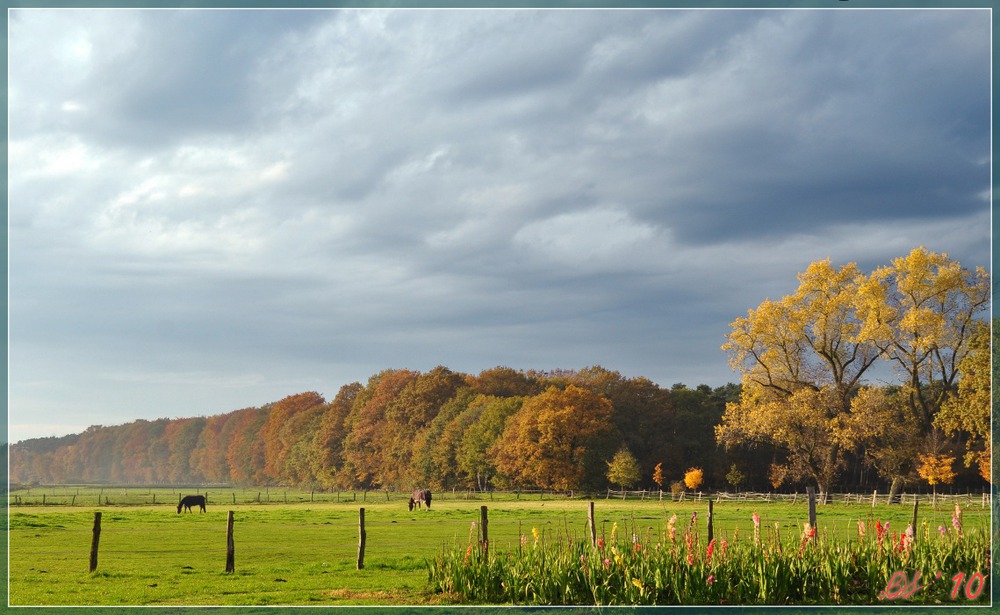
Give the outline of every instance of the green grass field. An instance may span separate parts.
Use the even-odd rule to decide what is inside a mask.
[[[24,504],[35,499],[12,492],[9,516],[9,601],[12,606],[59,605],[95,606],[100,605],[422,605],[455,603],[456,597],[431,592],[426,563],[446,550],[462,549],[479,538],[480,506],[487,506],[491,552],[518,551],[521,536],[532,536],[536,529],[544,542],[581,538],[587,533],[587,500],[536,496],[468,499],[450,494],[434,499],[432,510],[407,510],[405,498],[372,492],[355,500],[343,493],[338,503],[327,493],[320,499],[308,493],[270,493],[271,503],[256,503],[256,490],[210,493],[207,513],[176,514],[177,494],[167,489],[157,493],[157,504],[125,501],[128,495],[105,488],[112,505],[96,506],[98,491],[89,488],[74,492],[78,499],[73,507],[53,494],[44,506]],[[703,536],[706,528],[707,502],[684,502],[595,499],[598,533],[610,534],[613,523],[623,532],[644,536],[663,534],[669,516],[676,514],[685,528],[694,511]],[[782,532],[800,533],[809,512],[803,498],[798,503],[724,502],[714,504],[714,532],[719,537],[749,536],[752,531],[751,514],[757,511],[768,528],[778,523]],[[818,525],[823,539],[844,540],[856,536],[858,519],[879,518],[901,531],[912,517],[913,505],[830,504],[818,506]],[[932,527],[949,526],[954,505],[919,506],[919,521]],[[962,502],[966,529],[989,528],[990,510],[971,500]],[[235,573],[225,574],[227,512],[234,511]],[[97,571],[88,572],[95,510],[103,513]],[[359,510],[365,508],[367,538],[363,570],[357,570]],[[131,494],[151,499],[155,491],[143,489]]]

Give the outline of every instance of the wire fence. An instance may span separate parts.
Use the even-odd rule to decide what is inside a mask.
[[[58,568],[59,562],[97,560],[99,543],[100,560],[121,567],[147,567],[171,562],[184,567],[205,566],[206,559],[220,565],[228,555],[227,544],[235,542],[237,566],[289,566],[323,572],[325,568],[346,570],[367,556],[369,562],[409,560],[415,568],[444,550],[482,543],[487,510],[497,511],[488,524],[491,550],[511,552],[554,541],[588,540],[592,533],[606,539],[615,534],[637,541],[665,541],[671,524],[680,532],[693,528],[705,536],[706,530],[725,540],[753,532],[750,511],[760,511],[760,526],[795,538],[811,516],[808,494],[696,492],[675,500],[659,492],[605,492],[605,499],[580,500],[546,510],[544,504],[560,495],[538,492],[540,504],[526,507],[497,502],[495,506],[465,501],[457,492],[440,496],[453,504],[440,513],[426,510],[404,514],[396,508],[373,507],[365,520],[363,501],[366,496],[402,500],[402,494],[369,492],[360,496],[362,505],[347,507],[242,507],[235,518],[235,541],[216,515],[163,516],[114,508],[94,513],[93,527],[86,511],[57,515],[58,522],[45,522],[46,514],[12,513],[8,535],[12,554],[29,557],[32,566]],[[926,532],[950,525],[950,507],[957,503],[974,510],[989,503],[980,493],[937,495],[938,507],[927,509],[925,495],[905,496]],[[865,507],[847,514],[827,513],[821,509],[817,526],[825,537],[856,537]],[[890,514],[901,531],[910,519],[910,506],[888,506],[876,496],[877,516]],[[829,501],[835,504],[870,504],[872,497],[855,494],[831,494]],[[132,489],[103,494],[107,497],[151,499],[155,493]],[[649,501],[655,498],[662,505],[622,507],[614,499]],[[51,492],[41,494],[48,503],[77,494]],[[989,510],[976,513],[978,525],[988,526]],[[514,492],[503,494],[509,503],[524,497],[525,492]],[[241,490],[243,500],[257,502],[254,490]],[[208,492],[223,500],[237,491]],[[596,501],[598,513],[592,519],[588,513]],[[786,506],[768,508],[768,503],[782,503]],[[158,491],[158,501],[170,494]],[[360,547],[359,532],[367,537]]]
[[[210,503],[221,505],[309,504],[407,502],[411,493],[387,490],[306,491],[280,488],[235,488],[227,486],[155,487],[106,487],[47,486],[12,491],[7,495],[10,507],[33,506],[177,506],[181,497],[194,493],[205,495]],[[717,502],[781,502],[800,503],[808,497],[805,493],[700,491],[679,492],[648,490],[627,491],[610,489],[598,494],[585,492],[540,490],[480,491],[453,489],[433,492],[436,501],[460,501],[481,502],[504,501],[613,499],[626,501],[699,502],[710,500]],[[902,492],[894,496],[890,503],[890,493],[831,493],[818,495],[820,504],[911,504],[916,503],[978,505],[987,507],[991,499],[990,491],[949,493]]]

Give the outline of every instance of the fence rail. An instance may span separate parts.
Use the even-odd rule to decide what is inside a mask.
[[[305,511],[291,519],[266,520],[269,515],[252,514],[235,522],[247,530],[236,541],[242,561],[264,558],[282,558],[289,550],[314,550],[324,561],[356,558],[357,569],[363,569],[366,548],[382,554],[418,553],[420,543],[430,541],[423,548],[477,541],[484,547],[489,544],[516,549],[532,535],[537,542],[539,529],[543,541],[582,538],[596,542],[597,537],[613,534],[621,522],[621,531],[637,537],[662,534],[667,516],[603,515],[595,518],[594,501],[580,501],[579,511],[561,511],[528,518],[487,517],[488,506],[469,506],[464,519],[422,517],[405,521],[408,531],[400,532],[397,518],[376,513],[367,520],[362,506],[356,522],[337,509]],[[97,569],[99,552],[109,559],[143,559],[180,553],[226,552],[226,572],[234,572],[234,512],[229,510],[225,534],[215,525],[186,526],[182,542],[175,541],[176,528],[119,524],[124,515],[109,514],[102,525],[101,511],[94,511],[89,570]],[[788,507],[762,508],[759,523],[795,533],[808,517],[811,527],[816,528],[815,495],[743,493],[738,494],[697,492],[676,508],[691,513],[690,521],[676,518],[682,529],[688,523],[707,529],[709,541],[714,531],[722,530],[722,538],[735,537],[739,524],[750,531],[750,518],[746,507],[728,506],[724,502],[777,502],[798,504],[793,510]],[[82,514],[80,519],[58,529],[64,543],[79,544],[80,552],[33,550],[34,558],[86,557],[87,529]],[[919,508],[923,520],[932,520],[928,528],[948,516],[948,511],[927,512],[923,507],[925,494],[913,494],[902,502],[913,506],[912,526],[917,528]],[[32,539],[39,530],[29,523],[34,515],[18,513],[13,516],[10,534],[14,543]],[[842,518],[838,513],[824,520],[820,511],[819,527],[825,532],[849,534],[855,530],[861,519]],[[938,495],[938,500],[949,505],[959,501],[986,506],[986,494]],[[414,525],[431,524],[448,527],[446,532],[437,532],[432,539],[427,532],[413,532]],[[340,539],[320,542],[316,540],[318,526]],[[832,493],[830,501],[854,504],[857,494],[835,494],[846,497],[834,498]],[[356,530],[357,550],[342,537]],[[145,536],[137,549],[134,535],[140,532]],[[26,523],[22,528],[17,517],[23,517]],[[700,496],[702,502],[691,507]],[[491,539],[485,538],[488,526]]]
[[[47,486],[13,491],[8,494],[9,506],[176,506],[183,495],[198,493],[206,495],[209,502],[218,505],[333,503],[351,503],[406,502],[411,493],[388,490],[320,491],[306,491],[278,488],[261,488],[193,487],[187,488],[155,487],[73,487]],[[673,502],[707,501],[726,502],[804,502],[808,496],[804,493],[699,491],[674,492],[650,490],[609,490],[599,494],[569,491],[528,490],[500,491],[446,490],[434,493],[435,500],[493,501],[498,500],[567,500],[608,499]],[[925,503],[954,503],[987,506],[991,498],[990,491],[951,493],[915,493],[903,492],[895,496],[894,503],[902,504]],[[889,493],[876,492],[869,493],[838,493],[818,494],[820,504],[889,504]]]

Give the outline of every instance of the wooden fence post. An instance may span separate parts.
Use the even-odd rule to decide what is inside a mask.
[[[488,507],[484,504],[481,508],[481,516],[480,523],[482,539],[481,545],[484,553],[488,553],[489,542],[488,535]]]
[[[707,526],[707,539],[709,543],[713,540],[713,502],[710,498],[708,501]]]
[[[101,522],[102,512],[94,512],[94,519],[92,541],[90,556],[89,572],[93,572],[96,570],[98,561],[98,552],[101,529]]]
[[[809,524],[812,529],[816,529],[817,524],[816,515],[816,496],[815,489],[811,486],[807,486],[807,492],[809,504]]]
[[[365,508],[359,508],[359,540],[357,564],[357,569],[361,571],[364,567],[364,556],[366,539],[365,520]]]
[[[873,491],[872,501],[871,506],[874,508],[876,506],[877,494],[877,489]]]
[[[912,536],[914,543],[918,532],[917,520],[918,514],[918,503],[915,499],[914,504],[912,521],[911,525],[912,529]]]
[[[588,521],[592,544],[592,545],[596,546],[597,542],[596,535],[596,527],[594,515],[594,507],[595,505],[593,501],[590,501],[589,504]]]
[[[227,516],[227,545],[226,566],[225,573],[234,573],[235,550],[234,547],[234,511],[230,510]]]

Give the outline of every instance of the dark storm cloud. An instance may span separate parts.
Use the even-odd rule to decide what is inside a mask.
[[[136,418],[211,413],[275,400],[302,389],[334,394],[339,386],[391,366],[427,370],[439,364],[470,373],[502,364],[522,369],[603,366],[666,384],[735,381],[720,347],[729,322],[765,298],[787,294],[808,262],[827,257],[871,269],[920,245],[950,253],[968,266],[987,264],[989,249],[989,19],[975,11],[196,11],[13,11],[10,23],[11,409],[16,423],[40,414],[66,426]]]

